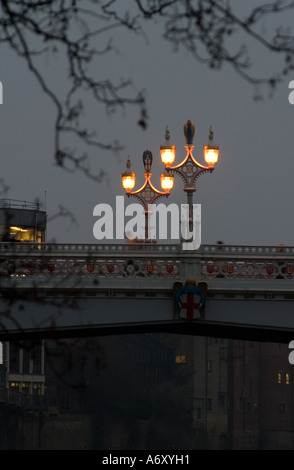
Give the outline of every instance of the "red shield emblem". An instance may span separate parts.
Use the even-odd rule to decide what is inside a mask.
[[[154,270],[154,266],[153,265],[149,260],[146,265],[146,270],[148,274],[152,274]]]
[[[199,310],[201,299],[199,295],[195,293],[183,293],[180,297],[180,298],[181,309],[179,315],[180,317],[188,320],[192,320],[198,318],[200,318],[200,314]]]
[[[230,275],[234,273],[234,267],[233,263],[228,263],[227,266],[227,273]]]
[[[168,274],[172,274],[174,270],[174,267],[172,263],[168,263],[166,266],[167,275]]]
[[[274,267],[273,263],[268,263],[266,267],[266,272],[269,277],[271,277],[273,275],[274,271]]]
[[[29,261],[28,266],[28,270],[32,275],[35,271],[35,265],[33,261]]]
[[[48,267],[48,272],[53,273],[55,270],[55,265],[53,261],[49,261],[48,264],[47,269]]]
[[[207,267],[207,273],[208,275],[212,275],[214,272],[214,263],[212,262],[208,262]]]
[[[288,277],[291,277],[293,274],[293,266],[292,264],[288,264],[286,267],[286,273]]]
[[[89,262],[87,265],[87,270],[89,273],[93,273],[95,267],[94,262]]]
[[[112,274],[114,271],[114,264],[111,260],[109,263],[108,261],[106,268],[107,266],[107,269],[108,273]]]

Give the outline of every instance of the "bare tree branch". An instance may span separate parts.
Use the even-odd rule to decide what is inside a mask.
[[[123,147],[116,141],[108,143],[98,140],[95,134],[95,130],[91,132],[81,124],[81,118],[86,108],[80,95],[89,92],[97,103],[105,107],[106,112],[112,112],[127,106],[135,106],[139,108],[140,116],[137,123],[145,128],[147,124],[147,114],[143,92],[129,94],[132,84],[131,80],[126,80],[116,84],[110,80],[97,80],[89,70],[96,58],[112,51],[112,46],[110,42],[99,49],[90,43],[94,38],[118,27],[126,26],[130,29],[135,29],[134,21],[124,20],[120,22],[113,20],[113,14],[105,15],[101,6],[101,14],[77,6],[77,2],[71,0],[25,2],[8,1],[2,0],[0,4],[0,43],[8,43],[16,53],[26,61],[29,69],[37,79],[42,89],[54,104],[56,112],[55,125],[55,160],[57,164],[65,167],[69,164],[83,171],[95,179],[100,180],[102,176],[102,171],[98,175],[92,174],[84,164],[87,156],[84,152],[82,156],[75,157],[72,149],[67,149],[62,142],[64,135],[71,133],[87,146],[95,146],[102,149],[116,152]],[[61,100],[54,88],[48,84],[36,60],[41,55],[48,51],[61,52],[66,60],[68,83],[65,99]],[[90,29],[87,20],[90,16],[100,23]]]
[[[242,14],[234,2],[218,0],[135,0],[125,3],[114,0],[90,0],[86,3],[73,0],[0,0],[0,44],[7,44],[24,60],[55,108],[55,162],[64,168],[75,168],[100,181],[102,173],[93,174],[86,163],[89,151],[80,150],[80,146],[93,147],[116,152],[123,148],[119,141],[107,142],[97,137],[99,128],[89,129],[89,124],[83,122],[87,113],[86,97],[109,114],[130,107],[137,107],[139,114],[138,125],[146,129],[148,121],[146,101],[143,91],[135,92],[130,78],[117,83],[111,78],[99,77],[99,61],[102,57],[115,51],[115,47],[109,35],[115,36],[119,30],[125,29],[136,35],[145,33],[149,21],[161,21],[164,29],[163,37],[174,45],[176,50],[182,47],[189,51],[192,57],[214,69],[219,69],[225,64],[230,64],[236,73],[253,85],[266,85],[270,90],[293,70],[294,37],[291,25],[287,28],[279,23],[280,14],[292,14],[294,7],[294,0],[277,0],[259,5]],[[64,69],[61,73],[66,73],[66,91],[62,97],[58,96],[58,87],[51,85],[39,63],[44,54],[58,54],[64,60]],[[254,68],[249,45],[257,45],[266,52],[282,58],[283,66],[263,76]],[[263,21],[271,21],[268,34],[261,32]],[[72,141],[78,142],[76,149],[72,148]]]

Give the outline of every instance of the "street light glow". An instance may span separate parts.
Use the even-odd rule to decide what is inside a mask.
[[[170,137],[170,134],[168,129],[166,126],[165,139],[165,145],[160,146],[160,151],[162,163],[166,166],[168,166],[172,165],[175,159],[175,146],[170,145],[169,141]]]
[[[162,162],[165,166],[170,165],[172,165],[175,159],[175,146],[161,146],[160,149],[161,158]]]
[[[208,138],[209,138],[209,142],[207,146],[204,146],[204,157],[205,161],[209,166],[213,168],[216,163],[217,165],[218,160],[219,148],[218,146],[213,144],[213,140],[214,136],[211,126],[210,130]]]
[[[167,173],[163,173],[162,175],[161,173],[161,186],[163,190],[169,192],[173,187],[174,180],[174,176]]]
[[[128,192],[132,190],[134,188],[135,184],[135,177],[136,177],[135,173],[130,171],[131,165],[130,159],[129,156],[126,164],[127,168],[127,171],[122,174],[122,184],[124,189]]]
[[[204,146],[204,157],[205,161],[209,166],[214,167],[215,163],[216,165],[218,161],[218,158],[219,150],[217,146]]]

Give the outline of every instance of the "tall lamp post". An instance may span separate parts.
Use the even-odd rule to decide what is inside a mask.
[[[183,161],[179,164],[173,166],[176,151],[175,146],[170,144],[170,134],[167,128],[165,135],[166,140],[165,145],[160,146],[161,161],[165,166],[166,172],[161,174],[161,183],[162,191],[156,189],[151,182],[151,178],[152,174],[151,170],[153,157],[151,152],[147,149],[143,154],[143,158],[145,181],[142,187],[134,191],[136,174],[131,171],[131,166],[130,159],[127,160],[127,169],[122,175],[122,184],[128,196],[136,197],[143,206],[145,215],[145,239],[148,240],[149,232],[149,217],[148,204],[154,204],[157,199],[164,196],[168,197],[173,186],[174,174],[179,175],[184,182],[184,190],[187,194],[187,201],[189,209],[189,227],[193,222],[193,194],[196,190],[196,182],[200,175],[206,172],[212,172],[217,161],[218,163],[219,147],[213,143],[213,133],[211,127],[208,138],[208,145],[204,146],[204,157],[206,166],[199,163],[193,156],[193,140],[195,132],[195,127],[193,122],[189,120],[184,124],[184,132],[186,140],[185,146],[187,153]]]
[[[131,163],[129,157],[126,164],[127,170],[122,175],[122,184],[127,196],[137,198],[143,206],[145,217],[145,240],[148,241],[149,237],[149,217],[148,204],[154,204],[157,199],[161,197],[168,197],[173,186],[174,176],[168,173],[162,173],[160,178],[161,182],[162,192],[154,187],[151,181],[152,172],[151,172],[153,157],[151,151],[147,150],[143,152],[143,159],[145,182],[140,189],[133,191],[135,183],[136,174],[131,171]]]
[[[167,128],[166,130],[165,137],[166,140],[165,145],[160,146],[161,159],[165,167],[168,174],[176,174],[180,176],[184,182],[184,190],[187,194],[187,201],[189,208],[189,221],[193,222],[193,194],[196,190],[196,182],[200,175],[206,172],[212,172],[216,163],[218,162],[219,147],[213,143],[213,133],[211,127],[208,138],[208,145],[204,146],[204,158],[207,166],[201,164],[197,162],[193,155],[193,148],[194,150],[193,140],[195,132],[195,127],[192,121],[188,120],[184,125],[184,132],[186,140],[186,144],[185,146],[187,153],[185,159],[179,164],[172,166],[175,159],[175,146],[169,144],[170,134]]]

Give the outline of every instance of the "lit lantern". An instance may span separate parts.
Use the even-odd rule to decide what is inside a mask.
[[[166,166],[168,166],[172,165],[175,159],[175,146],[173,146],[169,144],[170,134],[168,128],[166,128],[165,137],[166,141],[165,145],[160,146],[160,151],[162,163]]]
[[[209,140],[209,144],[206,146],[204,146],[204,157],[205,161],[210,167],[214,167],[214,165],[218,162],[219,148],[218,146],[213,144],[213,133],[211,128],[210,126]]]
[[[160,146],[160,151],[162,163],[166,166],[168,166],[172,165],[175,159],[175,146],[169,146],[165,145],[167,146]]]
[[[162,175],[161,173],[161,186],[164,191],[169,192],[173,187],[174,180],[174,176],[167,173],[163,173]]]
[[[127,192],[131,191],[134,188],[135,184],[135,177],[136,177],[135,173],[130,171],[131,165],[131,163],[129,158],[129,156],[126,164],[127,168],[128,171],[124,172],[122,175],[122,184],[124,188]]]
[[[206,163],[211,167],[212,167],[218,162],[218,158],[219,150],[217,146],[213,147],[209,146],[205,146],[204,149],[204,158]]]

